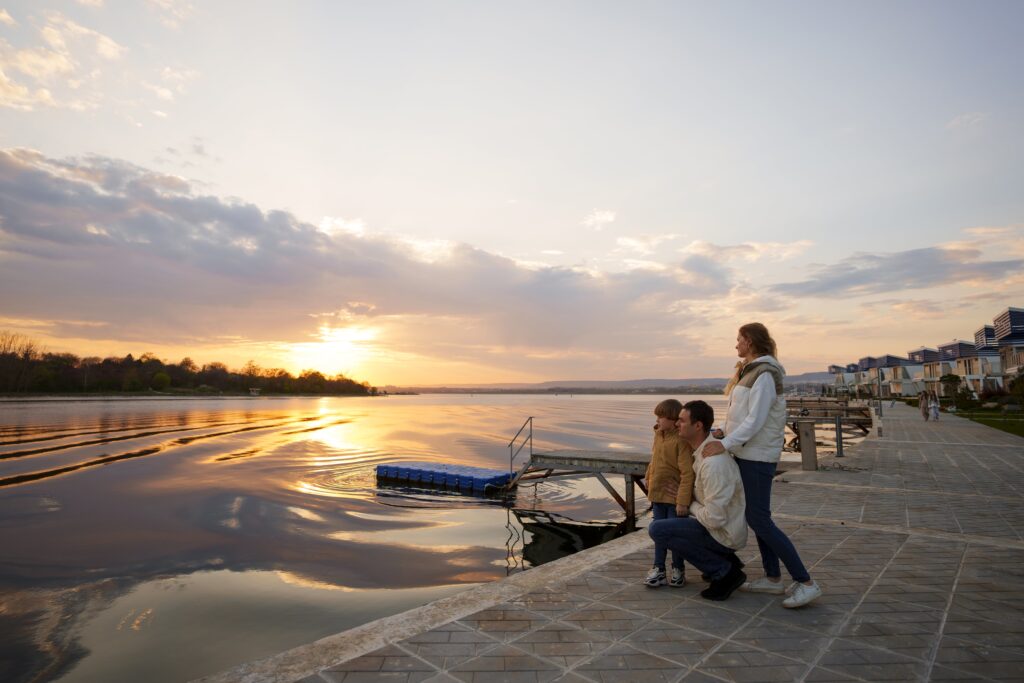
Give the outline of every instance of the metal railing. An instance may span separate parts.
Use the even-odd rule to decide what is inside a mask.
[[[508,445],[510,452],[510,473],[514,473],[514,460],[525,446],[529,443],[529,454],[532,459],[533,451],[533,436],[532,427],[533,417],[529,416]],[[522,434],[523,436],[522,443],[516,448],[516,442]]]

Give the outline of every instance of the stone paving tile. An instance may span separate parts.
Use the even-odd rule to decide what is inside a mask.
[[[466,626],[451,622],[437,628],[416,635],[398,643],[401,648],[410,652],[441,669],[446,669],[479,655],[487,650],[498,646],[498,641]]]
[[[683,670],[678,663],[638,650],[624,642],[612,646],[602,653],[578,665],[574,671],[602,683],[621,683],[625,681],[640,683],[669,683],[678,679]]]
[[[738,643],[728,642],[712,654],[695,669],[701,672],[716,676],[725,680],[739,683],[788,682],[798,680],[810,667],[808,663],[794,660],[774,654],[756,650]]]
[[[743,627],[737,634],[732,636],[731,640],[742,645],[769,651],[783,656],[809,663],[814,662],[831,641],[830,637],[824,634],[783,625],[763,619],[758,619]]]
[[[592,630],[585,630],[560,621],[555,621],[512,641],[513,645],[530,654],[545,658],[565,668],[569,668],[580,661],[607,649],[613,642],[610,637]]]
[[[548,683],[563,675],[562,668],[510,645],[503,645],[476,658],[470,660],[448,671],[449,675],[464,683]]]
[[[502,641],[507,641],[548,623],[548,619],[537,613],[517,607],[506,604],[477,612],[461,619],[456,622],[478,631],[489,637]]]
[[[429,664],[411,655],[394,645],[390,645],[365,655],[330,667],[320,673],[321,677],[329,683],[363,683],[369,681],[394,681],[400,683],[421,683],[436,674],[437,670]]]
[[[728,636],[752,620],[753,616],[740,612],[734,611],[718,605],[729,603],[715,603],[698,597],[687,601],[663,615],[660,620],[676,626],[680,626],[723,638]]]
[[[634,632],[650,622],[650,618],[643,615],[623,610],[613,606],[600,603],[596,603],[582,609],[564,616],[559,620],[611,640],[618,640]]]
[[[623,589],[627,585],[621,581],[594,574],[588,573],[573,578],[550,586],[551,590],[569,592],[590,599],[599,599]]]
[[[602,604],[608,605],[654,617],[658,617],[682,603],[694,589],[690,587],[675,587],[665,586],[653,589],[638,583],[627,586],[622,590],[601,600]]]
[[[635,649],[675,662],[685,667],[690,667],[698,663],[701,658],[722,642],[720,639],[686,628],[657,621],[628,636],[624,641]]]
[[[556,618],[569,612],[575,611],[591,603],[590,599],[580,595],[562,590],[543,589],[526,594],[510,601],[506,604],[541,614],[549,618]]]
[[[923,661],[872,647],[852,639],[836,639],[819,661],[819,665],[834,671],[871,681],[898,681],[921,680],[928,670],[928,665]]]
[[[770,606],[758,616],[774,622],[797,628],[827,635],[836,635],[842,627],[848,617],[848,613],[845,609],[833,608],[825,602],[827,594],[811,605],[800,609],[786,609],[781,604]]]
[[[958,609],[952,609],[948,612],[942,635],[952,636],[975,643],[1014,650],[1024,652],[1024,623],[1017,621],[999,621],[987,619],[978,614]]]
[[[939,664],[976,675],[999,680],[1013,679],[1020,680],[1024,679],[1024,652],[998,648],[947,636],[942,639],[935,660]]]
[[[858,681],[863,680],[851,676],[826,669],[822,667],[815,667],[805,674],[804,683],[845,683],[851,681]]]

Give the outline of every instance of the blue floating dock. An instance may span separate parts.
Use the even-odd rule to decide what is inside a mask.
[[[429,462],[403,462],[376,465],[376,472],[378,479],[394,480],[412,484],[429,485],[467,492],[472,491],[483,493],[487,486],[503,486],[509,482],[512,476],[509,472],[469,466]]]

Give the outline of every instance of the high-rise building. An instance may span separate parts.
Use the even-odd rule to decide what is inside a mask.
[[[997,346],[1004,346],[1024,344],[1024,309],[1010,307],[995,317],[993,321]]]
[[[995,333],[995,329],[993,325],[984,325],[976,331],[974,336],[976,349],[980,351],[987,349],[994,349],[997,345]]]

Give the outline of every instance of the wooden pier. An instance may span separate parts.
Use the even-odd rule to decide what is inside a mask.
[[[544,479],[573,478],[592,476],[597,479],[624,510],[628,523],[633,524],[635,520],[635,485],[647,494],[643,479],[651,457],[649,453],[606,451],[560,450],[548,452],[532,452],[526,462],[507,485],[509,489],[522,482]],[[625,498],[611,485],[605,475],[620,475],[625,478]]]

